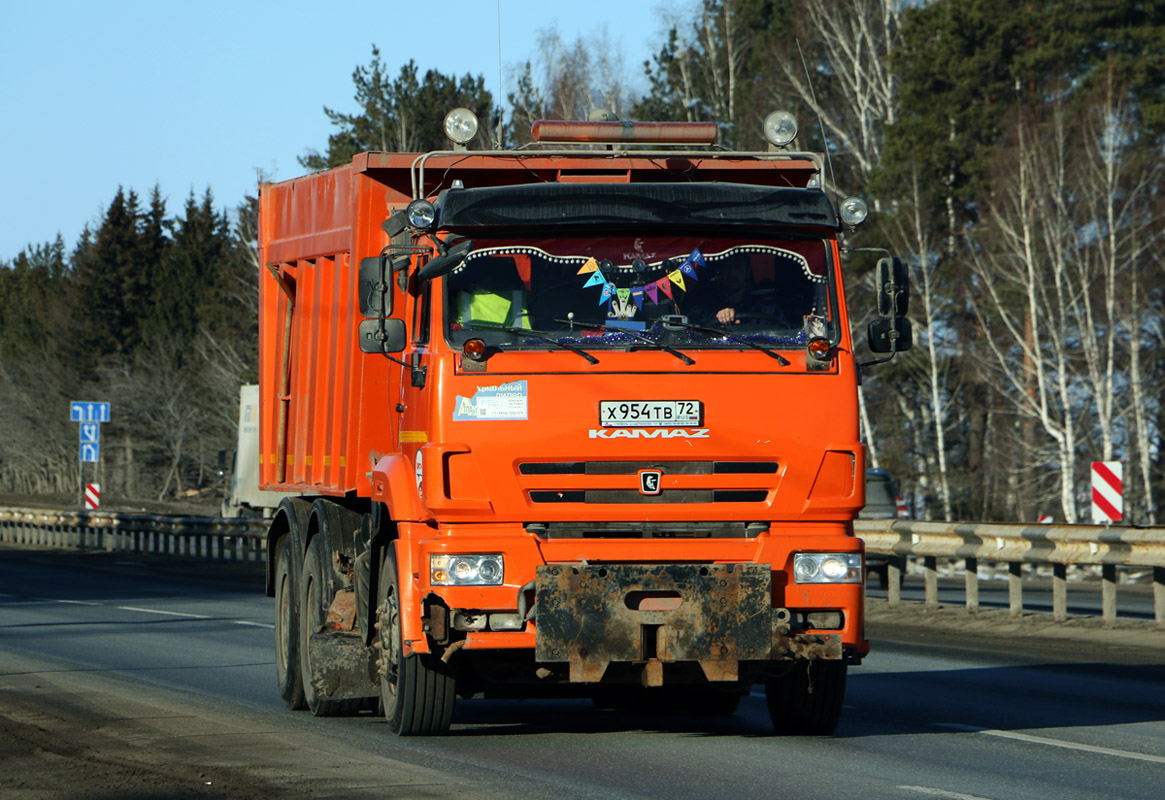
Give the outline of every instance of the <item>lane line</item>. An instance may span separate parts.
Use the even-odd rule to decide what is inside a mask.
[[[930,796],[944,798],[948,800],[991,800],[993,799],[958,792],[931,787],[916,786],[908,785],[901,785],[896,788],[904,790],[911,791]]]
[[[257,627],[269,629],[274,629],[275,625],[271,624],[256,622],[245,620],[234,620],[234,623],[240,625]]]
[[[1160,756],[1079,743],[1015,732],[992,729],[986,729],[954,723],[934,723],[938,727],[942,727],[1031,743],[1112,756],[1149,762],[1165,764],[1165,756]]]
[[[180,612],[169,611],[136,607],[118,606],[118,610],[124,610],[145,613],[197,619],[213,619],[210,616]]]
[[[69,604],[87,606],[99,606],[103,604],[97,602],[90,601],[72,600],[57,600],[54,602],[65,604]]]

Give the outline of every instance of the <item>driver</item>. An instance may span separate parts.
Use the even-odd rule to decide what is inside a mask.
[[[739,315],[751,315],[763,318],[768,322],[788,327],[775,301],[771,283],[759,284],[755,281],[749,262],[745,259],[733,258],[721,265],[711,279],[696,292],[691,293],[692,308],[689,315],[700,324],[714,324],[725,325],[740,324]]]

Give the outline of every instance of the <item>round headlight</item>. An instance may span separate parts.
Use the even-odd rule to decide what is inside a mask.
[[[421,199],[412,201],[408,206],[406,210],[406,214],[410,225],[415,228],[421,230],[427,230],[432,226],[435,220],[436,213],[433,204],[426,200]]]
[[[840,210],[840,215],[843,222],[848,225],[855,226],[861,223],[867,218],[869,211],[868,204],[862,198],[854,196],[847,198],[841,203]]]
[[[796,136],[798,131],[797,122],[793,114],[787,111],[776,111],[769,114],[765,119],[763,125],[763,134],[767,141],[776,146],[783,147],[792,142]]]
[[[492,583],[499,582],[501,577],[501,568],[499,562],[489,559],[482,561],[479,567],[479,577],[483,583]]]
[[[459,559],[454,562],[452,573],[455,580],[464,581],[473,577],[474,571],[474,567],[472,563],[467,560]]]
[[[807,582],[813,579],[818,573],[819,566],[816,560],[810,557],[797,558],[794,566],[795,580],[799,582]]]
[[[444,129],[448,138],[458,144],[464,144],[472,140],[478,132],[478,121],[476,115],[468,109],[461,107],[454,109],[447,114],[444,121]]]

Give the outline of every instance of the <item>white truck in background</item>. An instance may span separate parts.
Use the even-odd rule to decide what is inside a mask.
[[[229,471],[229,487],[221,504],[221,516],[226,517],[270,517],[282,498],[295,495],[282,492],[259,490],[259,388],[257,384],[241,385],[236,445],[233,455],[229,450],[219,451],[219,474],[225,477]]]

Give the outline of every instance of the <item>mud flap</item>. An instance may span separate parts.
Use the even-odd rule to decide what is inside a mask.
[[[610,662],[630,662],[644,665],[643,683],[652,687],[663,684],[663,664],[686,661],[699,663],[708,681],[734,681],[739,677],[738,662],[769,659],[773,646],[770,565],[753,563],[632,565],[624,564],[591,565],[581,564],[550,564],[538,568],[536,591],[537,624],[536,657],[539,662],[569,662],[569,680],[580,683],[599,683]]]
[[[373,648],[366,646],[361,635],[357,633],[331,631],[314,633],[309,636],[308,643],[311,662],[315,675],[312,679],[312,684],[319,698],[325,700],[340,700],[379,696],[380,686]]]

